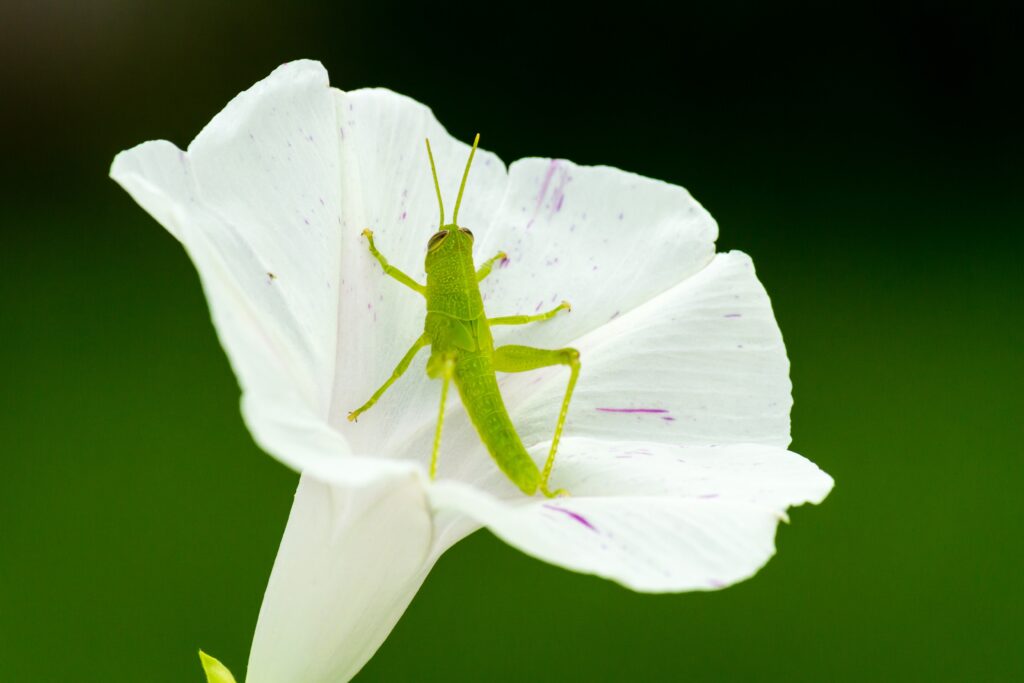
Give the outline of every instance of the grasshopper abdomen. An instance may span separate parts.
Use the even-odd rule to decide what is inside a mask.
[[[527,452],[516,431],[502,399],[488,352],[462,353],[456,364],[454,379],[464,406],[482,441],[499,468],[527,495],[533,495],[537,489],[540,477],[540,471]]]

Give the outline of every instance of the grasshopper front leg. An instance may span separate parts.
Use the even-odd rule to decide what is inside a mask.
[[[495,256],[484,262],[476,272],[476,281],[479,282],[485,278],[491,273],[494,263],[500,260],[507,258],[507,254],[502,251]]]
[[[375,247],[373,236],[373,232],[368,228],[361,233],[368,239],[370,252],[380,264],[386,274],[401,283],[420,294],[426,297],[426,288],[418,283],[399,269],[391,265],[387,260]]]
[[[548,482],[553,467],[558,445],[566,418],[569,405],[580,370],[579,352],[572,348],[549,350],[517,345],[507,345],[495,349],[493,355],[493,363],[495,371],[508,372],[523,372],[558,365],[566,365],[570,367],[570,377],[555,429],[549,454],[541,474],[540,489],[545,496],[552,497],[568,493],[563,489],[549,491]]]

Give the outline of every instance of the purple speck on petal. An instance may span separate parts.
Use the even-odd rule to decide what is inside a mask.
[[[612,315],[610,319],[614,319],[620,315],[620,311],[616,310]],[[595,268],[596,270],[596,265]]]
[[[730,314],[726,314],[722,317],[727,318],[738,318],[742,317],[740,313],[728,313]]]
[[[714,499],[719,497],[719,494],[715,493],[711,494],[705,494],[698,496],[699,498],[704,499]]]
[[[506,256],[504,256],[499,262],[499,268],[504,268],[508,266],[510,262],[510,259]]]
[[[579,523],[583,525],[592,531],[597,532],[596,527],[592,524],[583,516],[570,510],[550,504],[544,504],[543,507],[547,509],[559,512],[563,514],[567,515]]]
[[[666,414],[670,411],[666,409],[650,408],[623,408],[599,407],[595,410],[602,412],[636,414]]]
[[[324,199],[321,197],[319,197],[319,202],[321,205],[325,205]]]
[[[543,301],[539,301],[535,308],[535,312],[538,312],[543,304]]]
[[[552,214],[559,212],[563,204],[565,193],[565,188],[571,178],[566,170],[559,168],[558,183],[552,192],[551,211]]]
[[[664,416],[660,418],[664,421],[670,422],[675,421],[675,418],[670,416]]]
[[[624,213],[622,212],[621,211],[618,215],[618,220],[622,221],[624,217]]]
[[[708,582],[711,587],[716,588],[722,588],[727,584],[717,579],[710,579]]]
[[[551,181],[558,166],[557,160],[551,160],[541,183],[540,189],[537,198],[537,205],[536,210],[539,210],[547,193]]]
[[[303,218],[303,221],[306,225],[310,225],[310,222],[308,218]]]
[[[407,215],[407,211],[403,211],[399,219],[403,221],[406,220]]]

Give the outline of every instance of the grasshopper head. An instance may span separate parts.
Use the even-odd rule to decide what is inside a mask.
[[[443,227],[431,237],[428,243],[425,261],[425,270],[429,273],[436,262],[456,254],[472,254],[472,250],[474,239],[473,233],[468,229],[459,227],[454,223]]]

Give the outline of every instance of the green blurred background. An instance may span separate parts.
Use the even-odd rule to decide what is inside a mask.
[[[793,363],[795,448],[834,475],[838,486],[821,507],[797,509],[778,535],[779,554],[755,579],[718,593],[646,596],[531,560],[482,531],[444,555],[394,632],[357,680],[1024,681],[1021,492],[1024,481],[1024,316],[1022,155],[1020,14],[976,3],[848,4],[718,2],[669,10],[646,2],[582,11],[547,3],[412,6],[396,2],[14,2],[0,4],[3,151],[0,206],[0,682],[201,681],[196,648],[216,653],[240,676],[297,477],[255,448],[238,415],[238,388],[215,337],[196,275],[180,247],[105,176],[114,153],[146,139],[167,138],[182,146],[235,94],[293,57],[321,59],[339,88],[385,85],[428,103],[453,133],[467,140],[476,130],[505,160],[540,154],[613,165],[685,185],[721,223],[721,246],[751,253],[775,306]]]

